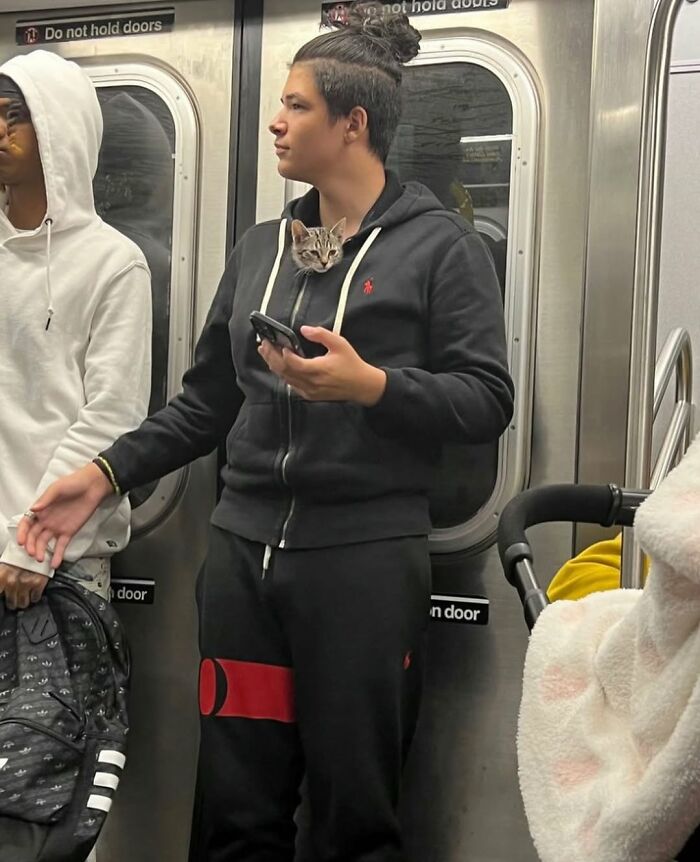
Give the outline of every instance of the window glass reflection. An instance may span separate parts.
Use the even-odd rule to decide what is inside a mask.
[[[175,130],[172,116],[167,106],[159,96],[144,87],[132,86],[98,86],[98,95],[104,119],[104,134],[94,186],[95,202],[98,214],[109,224],[127,236],[141,248],[151,269],[153,308],[152,383],[149,413],[157,410],[166,404],[169,343],[172,233],[174,185]],[[131,492],[132,506],[140,505],[153,492],[154,484]]]
[[[459,213],[477,229],[491,252],[502,293],[505,289],[507,261],[513,126],[512,104],[504,85],[492,72],[476,64],[464,63],[409,66],[404,73],[404,107],[400,125],[387,164],[404,181],[417,180],[428,186],[445,206]],[[430,496],[432,521],[435,528],[455,527],[469,521],[489,498],[495,486],[498,470],[498,443],[477,446],[445,446],[440,470]]]

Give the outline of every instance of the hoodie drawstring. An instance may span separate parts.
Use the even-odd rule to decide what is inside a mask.
[[[281,261],[285,247],[287,220],[282,218],[279,226],[278,243],[278,248],[276,257],[267,283],[260,310],[265,315],[274,286],[275,281],[279,272]]]
[[[346,307],[349,292],[352,280],[360,264],[381,231],[381,227],[376,227],[370,234],[361,247],[347,273],[342,285],[333,327],[333,334],[340,334]]]
[[[350,267],[342,284],[333,327],[333,332],[339,335],[342,325],[352,280],[363,259],[381,231],[381,227],[375,227],[361,247]],[[287,220],[282,218],[279,228],[277,253],[264,293],[260,311],[266,313],[269,302],[280,267],[285,247]]]
[[[51,267],[51,240],[53,219],[47,218],[44,222],[47,228],[46,241],[46,282],[47,304],[47,314],[48,314],[45,331],[48,331],[54,313],[54,309],[52,305]]]

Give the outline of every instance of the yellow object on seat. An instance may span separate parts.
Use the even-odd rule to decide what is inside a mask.
[[[548,588],[547,595],[550,601],[579,599],[594,592],[617,589],[620,585],[622,534],[618,534],[615,538],[606,540],[593,544],[565,563],[555,575]]]

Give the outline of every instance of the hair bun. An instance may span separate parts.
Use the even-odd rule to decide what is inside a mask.
[[[411,25],[407,16],[403,13],[394,13],[380,2],[355,2],[350,10],[348,17],[348,26],[357,32],[386,42],[388,48],[399,63],[403,64],[413,59],[418,53],[422,34]]]

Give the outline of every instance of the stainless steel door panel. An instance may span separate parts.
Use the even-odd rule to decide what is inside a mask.
[[[542,117],[535,247],[539,248],[536,319],[526,349],[534,349],[534,400],[529,484],[579,479],[610,479],[621,464],[625,399],[612,403],[628,373],[625,357],[605,327],[614,320],[614,337],[629,325],[630,225],[634,225],[634,180],[642,70],[640,50],[652,4],[628,0],[513,0],[508,10],[415,18],[427,37],[457,35],[492,40],[527,65],[538,88]],[[434,592],[488,595],[491,604],[488,628],[432,622],[425,707],[408,767],[402,814],[410,855],[421,862],[532,862],[536,859],[522,811],[516,771],[515,732],[527,635],[516,594],[505,582],[493,548],[477,556],[435,558]],[[137,654],[150,656],[136,679],[133,714],[136,730],[122,796],[116,808],[98,862],[185,860],[196,730],[193,578],[203,554],[206,513],[213,495],[211,471],[203,464],[192,473],[188,494],[155,533],[136,541],[120,561],[128,575],[156,576],[156,606],[123,608]],[[56,46],[66,56],[145,54],[175,71],[192,91],[203,127],[195,329],[200,327],[223,264],[229,115],[222,108],[230,91],[233,1],[176,2],[177,29],[166,36]],[[285,202],[285,184],[279,177],[267,124],[274,113],[294,49],[318,33],[319,0],[265,0],[257,217],[276,218]],[[573,550],[570,525],[538,527],[532,536],[538,572],[544,582]],[[0,57],[13,52],[13,16],[0,17]],[[142,857],[132,839],[131,824],[138,824],[139,836],[155,831]],[[616,65],[623,54],[628,65],[622,70]],[[162,596],[175,596],[172,606]]]
[[[528,635],[515,594],[499,574],[490,553],[469,561],[444,565],[441,559],[434,567],[434,593],[485,595],[490,599],[490,623],[487,628],[432,621],[429,630],[429,655],[425,695],[418,731],[406,770],[406,790],[402,807],[402,820],[409,858],[426,862],[506,862],[536,862],[537,858],[528,832],[518,788],[515,743],[515,723],[520,699],[522,668]]]
[[[622,482],[624,475],[625,443],[636,219],[642,90],[644,77],[644,59],[652,4],[629,0],[596,0],[595,51],[592,60],[590,123],[591,134],[590,187],[586,194],[590,213],[585,271],[585,294],[582,323],[583,331],[577,482]],[[577,549],[583,548],[602,535],[599,529],[582,526],[577,530]]]
[[[491,622],[487,628],[432,622],[426,696],[419,728],[407,769],[403,819],[410,858],[427,862],[534,862],[536,857],[522,811],[515,761],[515,733],[527,632],[515,592],[506,584],[494,548],[474,558],[434,557],[434,593],[487,595],[491,602]],[[574,480],[575,472],[580,347],[587,215],[590,75],[594,8],[594,0],[514,0],[507,11],[417,17],[414,22],[429,38],[459,35],[493,40],[527,63],[538,86],[542,115],[538,231],[539,258],[536,320],[528,347],[535,348],[534,402],[530,483]],[[280,60],[262,70],[258,200],[258,218],[277,218],[285,200],[285,187],[278,175],[267,124],[274,111],[286,76],[286,66],[298,46],[318,33],[319,5],[313,0],[266,0],[262,54]],[[533,530],[533,543],[543,581],[571,554],[572,528],[566,525]]]
[[[136,542],[116,561],[114,576],[130,578],[136,576],[156,579],[154,605],[119,605],[118,611],[128,630],[134,664],[130,702],[130,734],[127,767],[115,803],[98,846],[97,862],[152,862],[160,859],[186,862],[195,782],[198,735],[197,682],[198,665],[196,613],[194,595],[196,575],[203,561],[207,532],[206,504],[213,499],[212,476],[214,464],[211,460],[193,466],[186,496],[149,541]]]
[[[143,535],[136,535],[126,551],[114,562],[113,577],[156,580],[154,605],[118,605],[127,627],[133,654],[130,745],[124,779],[98,848],[98,862],[183,862],[187,859],[198,735],[197,708],[197,641],[194,582],[205,553],[207,524],[215,499],[215,466],[213,457],[191,465],[184,492],[168,515]],[[51,45],[49,49],[93,67],[114,63],[114,68],[145,64],[172,78],[195,109],[197,155],[184,185],[193,190],[191,208],[177,198],[174,203],[173,273],[188,280],[186,303],[170,310],[185,326],[171,324],[171,358],[179,353],[181,359],[170,369],[168,389],[174,394],[224,267],[226,233],[233,52],[233,0],[183,0],[173,3],[177,20],[172,33]],[[24,50],[14,45],[15,14],[1,14],[0,19],[0,60]],[[39,4],[23,2],[22,18],[61,14],[61,4],[51,4],[51,12],[41,12]],[[195,239],[186,247],[174,238],[185,219]],[[182,124],[178,134],[190,134]]]

